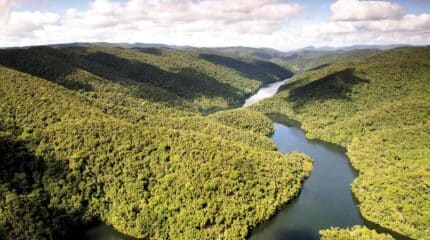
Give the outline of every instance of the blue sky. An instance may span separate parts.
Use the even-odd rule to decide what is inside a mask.
[[[87,42],[103,41],[110,42],[152,42],[181,45],[206,46],[226,46],[239,45],[257,47],[270,47],[286,50],[309,46],[344,46],[356,44],[429,44],[430,34],[430,0],[395,0],[391,1],[337,0],[209,0],[76,0],[72,1],[52,0],[0,0],[0,46],[17,46],[72,42],[80,41]]]

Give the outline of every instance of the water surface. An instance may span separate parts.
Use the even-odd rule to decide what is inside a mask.
[[[310,156],[314,162],[314,166],[309,178],[305,181],[299,196],[286,206],[272,219],[256,228],[251,234],[250,240],[265,239],[279,239],[308,240],[319,239],[319,230],[329,228],[333,226],[340,227],[347,227],[364,224],[353,198],[350,189],[350,185],[355,176],[346,156],[343,149],[334,145],[319,141],[306,139],[305,134],[298,126],[288,126],[278,123],[274,123],[275,131],[272,138],[279,151],[283,153],[289,153],[295,151],[300,151]]]
[[[268,98],[274,95],[278,91],[279,87],[283,85],[288,79],[285,80],[276,82],[275,82],[263,87],[258,90],[258,92],[247,99],[246,99],[244,104],[243,107],[247,107],[253,104],[266,98]]]
[[[289,153],[293,151],[303,152],[311,157],[315,163],[309,178],[305,181],[301,192],[298,197],[288,204],[268,222],[263,223],[253,230],[249,238],[253,240],[312,240],[319,239],[319,230],[335,227],[347,227],[366,224],[369,228],[376,229],[380,232],[387,232],[399,239],[408,239],[388,230],[379,228],[373,224],[362,220],[350,189],[350,185],[356,176],[347,158],[343,149],[335,145],[316,140],[310,140],[306,139],[304,131],[297,126],[287,126],[280,123],[274,123],[275,130],[272,139],[281,153]],[[102,224],[91,229],[85,233],[85,240],[93,239],[120,240],[126,240],[133,239],[115,231],[112,227]],[[283,80],[269,85],[260,89],[257,93],[246,100],[243,108],[264,99],[273,96],[287,80]]]

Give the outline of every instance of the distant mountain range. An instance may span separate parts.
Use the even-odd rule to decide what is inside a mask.
[[[412,46],[416,45],[402,44],[376,45],[355,45],[340,47],[336,47],[326,46],[318,47],[310,46],[293,50],[287,51],[278,50],[273,48],[260,48],[240,46],[222,47],[195,47],[187,45],[174,45],[158,43],[131,43],[121,42],[117,43],[101,42],[74,42],[72,43],[49,44],[48,46],[62,48],[60,47],[81,46],[89,46],[94,44],[103,46],[108,47],[116,47],[128,49],[131,48],[159,48],[178,49],[182,50],[189,49],[200,49],[215,50],[223,52],[234,53],[242,52],[251,53],[256,53],[261,55],[261,58],[268,58],[267,54],[271,56],[275,55],[280,56],[290,55],[296,52],[309,51],[346,51],[366,49],[373,49],[386,50],[395,48],[399,47]]]
[[[342,47],[333,47],[327,46],[319,47],[309,46],[295,51],[348,51],[353,50],[372,49],[386,50],[400,47],[411,46],[413,45],[403,44],[391,44],[389,45],[354,45]]]
[[[355,45],[343,47],[328,47],[330,46],[318,47],[310,46],[290,51],[282,51],[271,48],[257,48],[240,46],[224,47],[202,47],[184,46],[153,43],[119,43],[97,42],[93,43],[85,42],[74,42],[76,43],[54,44],[48,46],[56,48],[65,48],[74,46],[87,47],[96,45],[104,47],[127,49],[152,49],[156,50],[163,49],[193,51],[200,51],[212,54],[221,54],[230,57],[246,59],[247,61],[251,61],[256,58],[262,60],[274,62],[287,68],[296,73],[328,65],[337,61],[350,61],[366,57],[377,52],[400,47],[413,46],[404,44],[378,45]]]

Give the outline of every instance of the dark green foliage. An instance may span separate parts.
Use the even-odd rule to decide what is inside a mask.
[[[353,166],[359,171],[359,177],[353,182],[352,191],[360,203],[360,210],[365,218],[403,235],[418,239],[429,239],[430,233],[429,171],[430,166],[430,47],[402,48],[391,50],[354,62],[341,62],[297,76],[281,88],[280,92],[271,99],[263,101],[250,108],[265,113],[280,113],[300,122],[310,138],[317,138],[336,143],[346,147]]]
[[[198,111],[216,107],[229,107],[233,104],[242,102],[245,96],[259,87],[259,81],[240,76],[236,71],[198,59],[198,53],[160,50],[161,55],[137,51],[96,47],[63,49],[39,48],[0,51],[0,149],[2,153],[0,157],[0,239],[63,239],[73,232],[93,221],[102,221],[127,234],[142,238],[157,239],[216,239],[221,238],[244,239],[250,228],[271,216],[277,208],[297,194],[303,180],[310,171],[310,160],[302,154],[282,155],[276,151],[270,139],[261,134],[267,132],[267,118],[257,115],[257,130],[249,131],[211,117],[202,116]],[[200,95],[188,91],[184,85],[193,87]],[[224,92],[227,88],[234,88],[238,93]]]
[[[241,103],[245,97],[256,90],[261,85],[260,81],[271,82],[290,76],[288,71],[275,64],[254,59],[255,64],[251,64],[246,61],[233,59],[236,63],[251,67],[252,71],[243,76],[234,69],[223,67],[201,59],[198,51],[179,51],[163,49],[156,49],[159,53],[147,53],[147,49],[128,49],[106,48],[98,46],[89,47],[74,47],[58,49],[44,47],[4,50],[0,52],[0,64],[39,77],[52,81],[72,90],[94,91],[93,81],[85,81],[81,74],[90,74],[119,84],[128,86],[132,84],[140,88],[136,94],[145,94],[144,98],[151,97],[151,100],[162,100],[165,90],[173,96],[168,96],[169,103],[174,106],[179,105],[178,101],[187,101],[203,112],[213,109],[220,109]],[[148,85],[162,89],[163,91],[158,90],[153,93],[144,88]],[[182,98],[173,104],[170,100],[174,96]],[[153,96],[160,92],[160,96]],[[88,73],[82,73],[83,69]]]
[[[74,209],[70,208],[60,209],[53,205],[48,193],[44,188],[44,183],[48,181],[57,181],[61,179],[57,178],[60,173],[65,171],[64,165],[60,166],[58,162],[45,161],[37,156],[27,148],[26,143],[21,140],[16,139],[11,135],[4,132],[0,132],[0,171],[1,175],[0,182],[0,239],[51,239],[55,236],[67,239],[72,231],[90,219],[85,217],[81,209]]]
[[[395,239],[386,234],[378,234],[376,231],[370,230],[364,227],[358,226],[356,226],[350,229],[344,229],[334,228],[326,230],[321,231],[321,240],[393,240]]]
[[[340,61],[349,61],[358,60],[370,56],[377,54],[382,51],[375,49],[363,49],[359,50],[352,50],[346,51],[342,50],[336,51],[300,51],[282,59],[277,61],[281,65],[286,67],[290,69],[294,72],[299,72],[317,70],[319,69]]]
[[[336,62],[343,61],[349,61],[361,59],[381,52],[382,51],[377,49],[339,50],[331,50],[327,51],[323,50],[301,50],[294,52],[281,52],[274,49],[266,48],[229,47],[224,48],[216,48],[212,49],[213,54],[223,53],[229,56],[238,57],[242,59],[252,58],[256,58],[267,61],[273,62],[285,67],[294,73],[298,73],[311,70],[316,70]],[[222,62],[227,62],[215,57],[215,58]]]
[[[292,87],[287,100],[294,103],[294,108],[297,109],[301,107],[306,104],[310,104],[313,102],[317,102],[332,99],[346,100],[350,100],[351,93],[354,86],[360,84],[369,83],[369,80],[361,79],[355,75],[353,69],[346,69],[341,71],[330,74],[322,78],[305,85],[295,87],[294,84],[287,84],[287,89]]]
[[[224,123],[226,125],[240,129],[248,130],[268,136],[273,133],[273,125],[271,120],[265,115],[258,112],[252,111],[245,109],[236,109],[238,110],[222,111],[210,115],[211,118],[215,119],[220,122]]]
[[[248,62],[231,57],[214,54],[201,54],[200,57],[215,64],[224,66],[232,69],[238,72],[242,75],[246,77],[256,79],[263,83],[269,83],[282,80],[288,78],[292,76],[292,72],[289,71],[275,64],[268,62],[263,61],[255,60]],[[263,69],[265,71],[260,71]]]

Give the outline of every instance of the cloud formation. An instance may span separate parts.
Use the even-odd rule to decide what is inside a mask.
[[[368,44],[401,44],[405,43],[424,44],[428,44],[430,37],[430,13],[425,13],[417,15],[413,14],[406,14],[406,12],[400,5],[384,1],[338,0],[330,6],[331,14],[331,21],[307,26],[303,29],[303,34],[309,38],[318,38],[327,45]]]
[[[162,39],[171,39],[172,33],[176,34],[177,38],[187,39],[192,35],[201,35],[200,41],[203,37],[223,36],[227,39],[236,37],[241,34],[270,34],[280,29],[286,21],[298,15],[303,8],[299,4],[291,2],[281,2],[274,0],[223,0],[219,1],[211,0],[202,1],[188,0],[181,1],[173,0],[131,0],[124,2],[105,0],[90,2],[87,10],[68,9],[63,19],[54,13],[30,12],[12,12],[10,17],[1,31],[0,43],[12,40],[17,41],[16,36],[32,36],[39,42],[96,41],[139,41],[144,42]],[[21,45],[26,43],[31,39],[21,39]],[[69,35],[64,34],[66,31]]]
[[[4,19],[0,23],[0,46],[17,46],[55,43],[104,41],[109,42],[152,42],[181,45],[206,46],[227,46],[238,45],[287,49],[304,47],[308,45],[320,46],[324,45],[339,46],[357,44],[429,43],[430,35],[430,13],[410,14],[400,5],[386,1],[340,0],[334,1],[327,10],[330,14],[327,20],[320,19],[313,21],[303,16],[312,16],[307,7],[290,0],[147,0],[98,0],[90,1],[87,7],[78,9],[73,8],[67,9],[62,13],[41,11],[19,11],[13,8],[17,3],[30,0],[0,0],[0,12]],[[36,0],[32,0],[33,5]]]
[[[371,1],[349,0],[339,0],[330,6],[330,9],[332,13],[331,19],[337,21],[358,21],[371,20],[394,19],[399,18],[404,15],[404,11],[400,5],[386,1]]]

